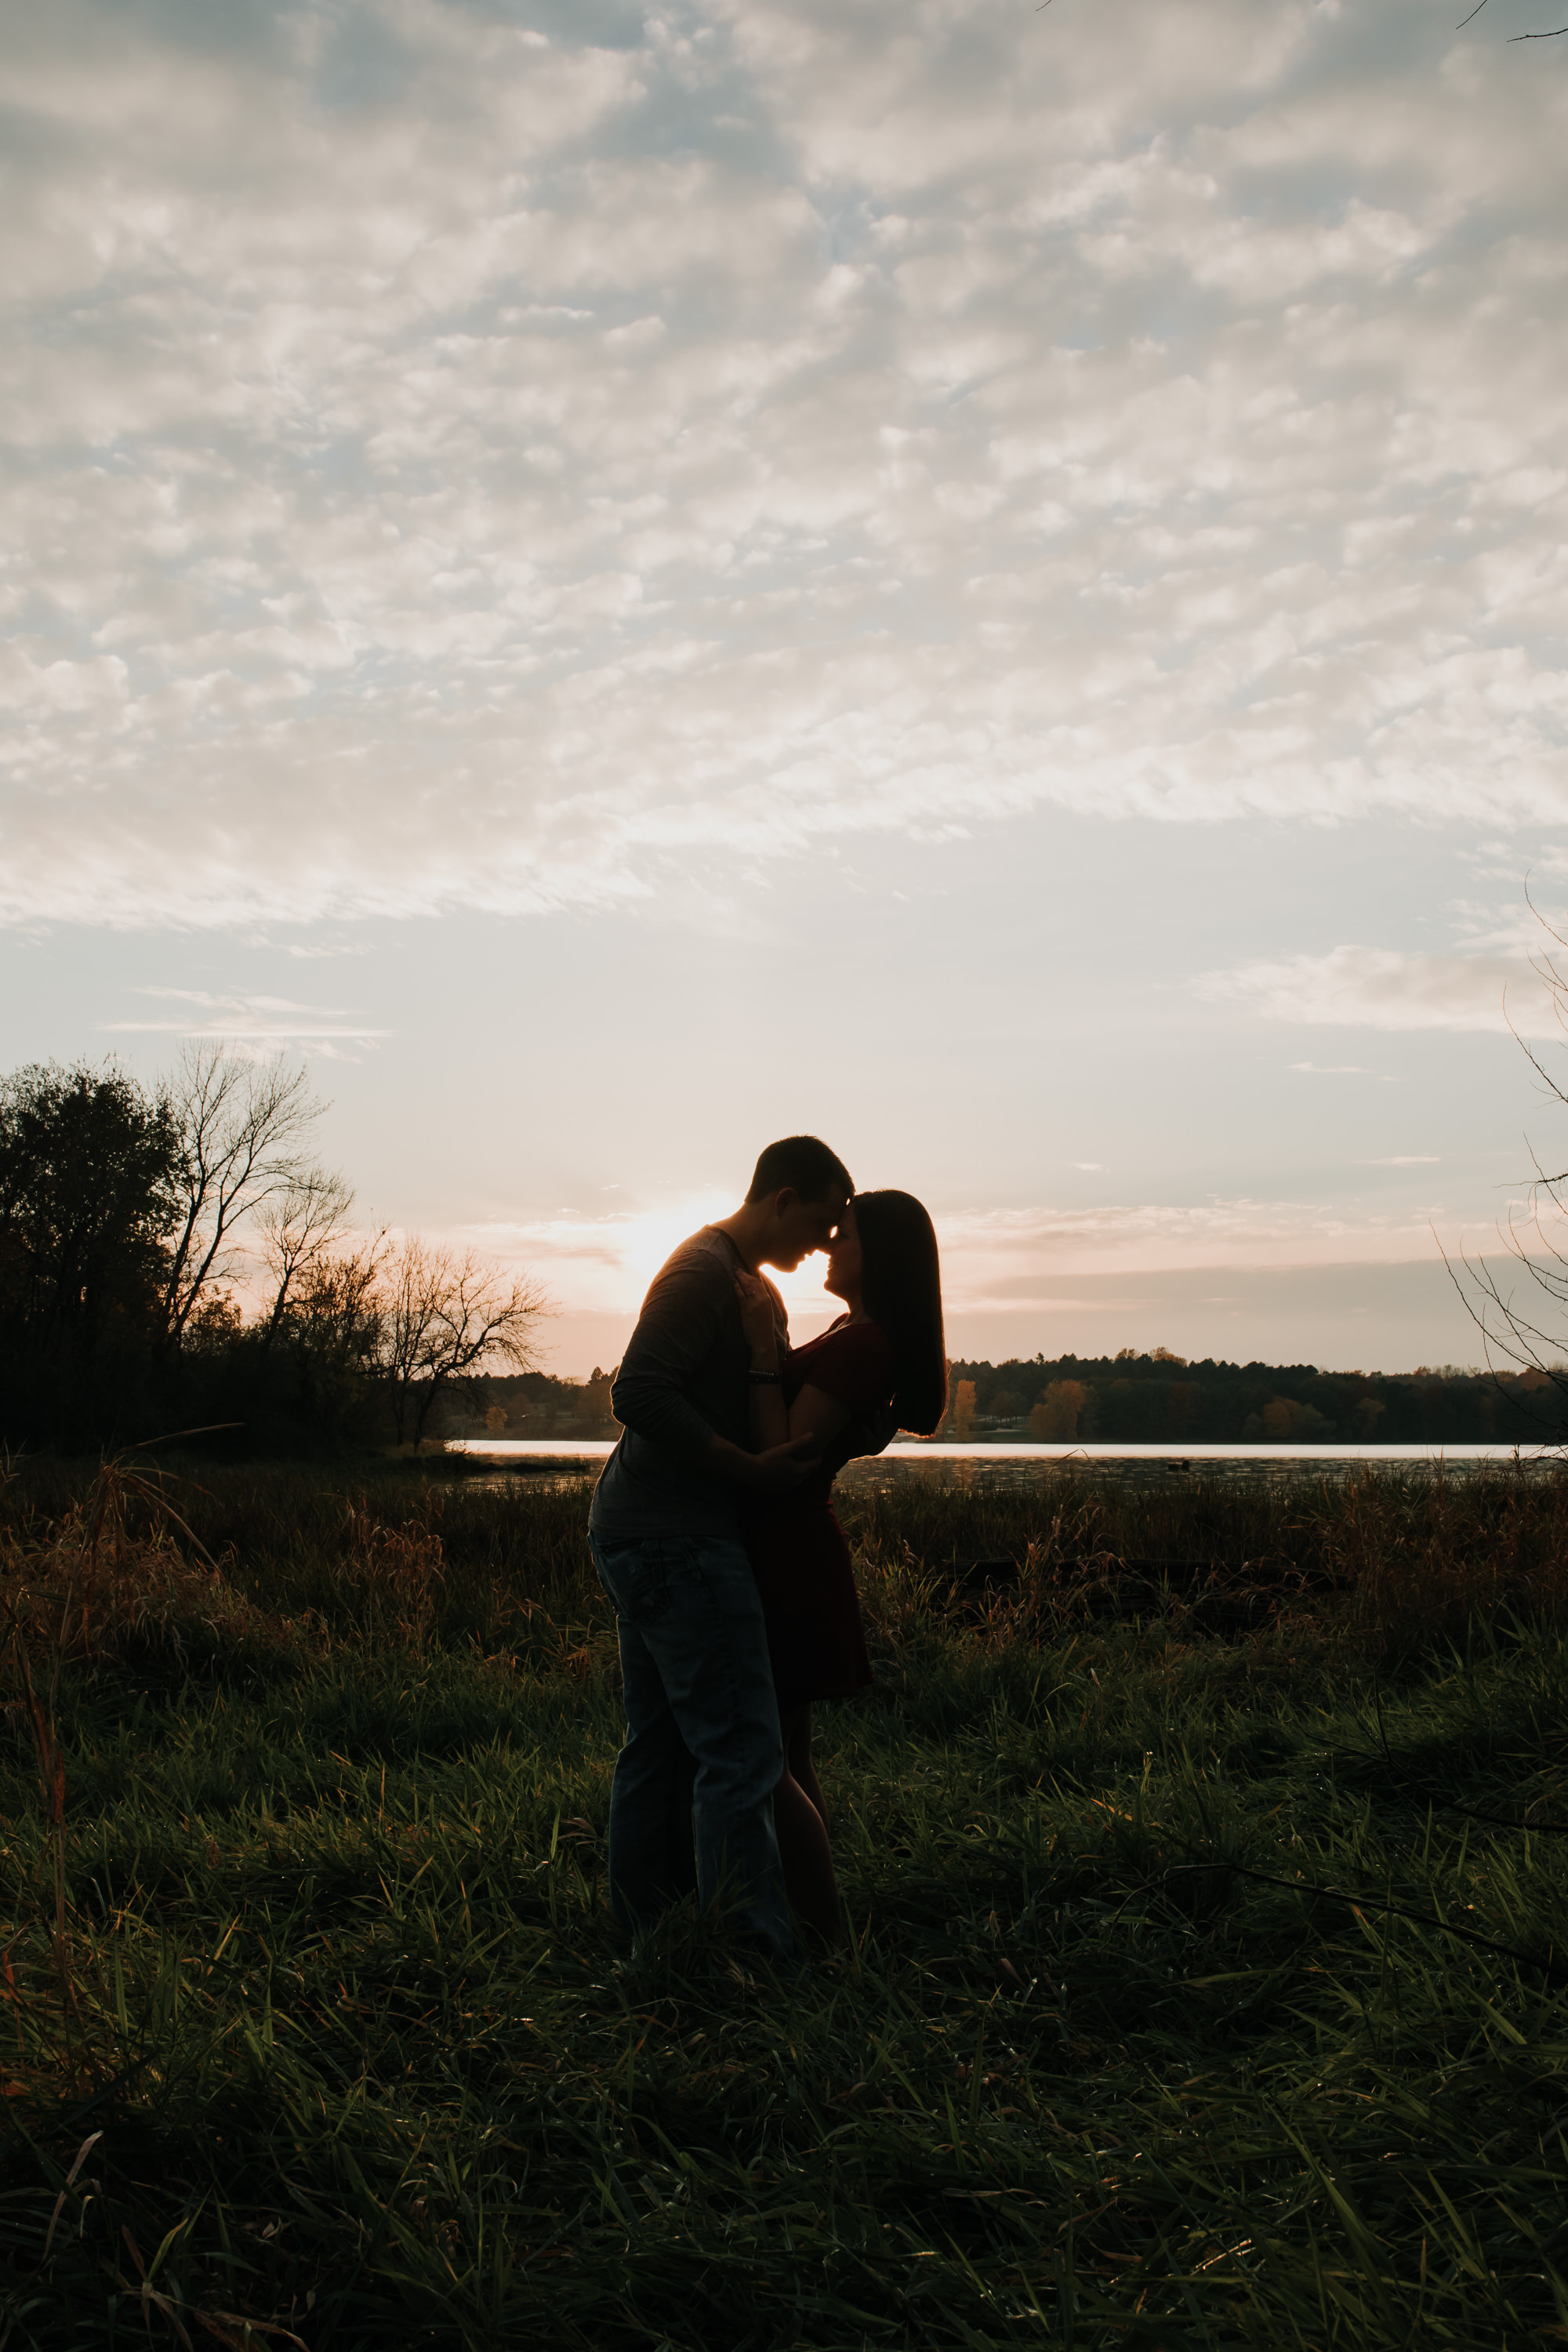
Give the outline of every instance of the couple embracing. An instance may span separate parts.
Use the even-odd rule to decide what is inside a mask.
[[[907,1192],[856,1193],[841,1160],[816,1137],[794,1137],[766,1148],[742,1207],[680,1244],[652,1283],[611,1394],[624,1433],[595,1489],[589,1530],[595,1560],[616,1616],[627,1722],[609,1811],[609,1885],[616,1916],[636,1929],[693,1892],[706,1909],[722,1892],[745,1927],[786,1966],[799,1959],[797,1922],[829,1948],[844,1940],[824,1796],[812,1762],[812,1702],[852,1696],[871,1680],[847,1543],[831,1507],[833,1478],[849,1458],[880,1452],[900,1427],[930,1433],[945,1410],[947,1382],[936,1240],[926,1211]],[[792,1350],[783,1301],[762,1268],[790,1272],[813,1252],[827,1252],[826,1287],[846,1309],[819,1339]]]

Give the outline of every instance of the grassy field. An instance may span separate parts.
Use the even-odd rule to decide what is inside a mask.
[[[12,1625],[5,1667],[0,2342],[25,2345],[769,2347],[1525,2347],[1568,2338],[1568,1481],[1377,1481],[1247,1496],[1198,1486],[1141,1496],[1057,1480],[1028,1497],[918,1489],[848,1506],[879,1681],[859,1704],[822,1712],[854,1956],[785,1987],[710,1922],[681,1916],[634,1951],[608,1921],[601,1855],[618,1717],[613,1638],[586,1560],[582,1489],[491,1491],[402,1468],[353,1477],[229,1469],[169,1486],[175,1525],[131,1478],[36,1465],[0,1490],[0,1577]]]

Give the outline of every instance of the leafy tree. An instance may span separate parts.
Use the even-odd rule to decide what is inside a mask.
[[[1029,1420],[1032,1435],[1043,1441],[1072,1442],[1079,1435],[1079,1420],[1089,1396],[1087,1387],[1077,1380],[1052,1381],[1031,1411]]]
[[[1264,1405],[1260,1414],[1250,1416],[1243,1430],[1243,1438],[1258,1438],[1272,1444],[1319,1444],[1333,1438],[1334,1427],[1316,1407],[1300,1400],[1278,1395]]]
[[[275,1362],[274,1381],[286,1377],[289,1382],[289,1405],[318,1437],[337,1445],[367,1430],[373,1411],[379,1411],[385,1306],[383,1290],[387,1252],[384,1235],[353,1248],[323,1249],[297,1267],[280,1312],[262,1328],[260,1347]]]
[[[1170,1433],[1176,1437],[1189,1436],[1197,1425],[1202,1409],[1202,1392],[1197,1381],[1172,1381],[1166,1391],[1166,1421]]]
[[[999,1389],[1029,1384],[1037,1395],[1030,1432],[1040,1443],[1153,1443],[1176,1446],[1212,1442],[1246,1444],[1272,1439],[1304,1447],[1356,1440],[1441,1442],[1568,1439],[1568,1365],[1492,1371],[1450,1365],[1398,1376],[1355,1371],[1328,1372],[1310,1365],[1237,1364],[1209,1360],[1181,1366],[1171,1353],[1121,1350],[1113,1357],[1014,1360],[999,1368],[980,1360],[954,1364],[953,1374],[973,1385],[976,1400],[993,1400]]]
[[[121,1418],[133,1379],[158,1335],[173,1234],[179,1222],[177,1120],[166,1097],[151,1097],[111,1061],[102,1066],[32,1064],[0,1082],[0,1328],[4,1334],[7,1425],[32,1434],[59,1434]]]

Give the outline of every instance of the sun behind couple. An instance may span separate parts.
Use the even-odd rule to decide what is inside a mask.
[[[843,1162],[815,1137],[793,1137],[763,1151],[742,1207],[680,1244],[651,1285],[612,1392],[624,1433],[595,1489],[589,1531],[597,1570],[616,1613],[627,1725],[610,1802],[609,1878],[615,1915],[635,1930],[693,1892],[705,1909],[723,1893],[742,1921],[781,1962],[799,1959],[796,1915],[823,1943],[843,1939],[824,1798],[811,1759],[812,1702],[852,1696],[871,1679],[847,1545],[831,1506],[832,1481],[847,1459],[881,1451],[899,1427],[930,1433],[944,1412],[947,1384],[936,1239],[924,1208],[903,1192],[856,1193]],[[759,1269],[792,1270],[817,1250],[828,1252],[826,1286],[847,1310],[819,1339],[792,1351],[782,1299]]]

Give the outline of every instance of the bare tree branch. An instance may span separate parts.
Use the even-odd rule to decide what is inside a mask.
[[[1545,32],[1534,31],[1507,37],[1510,44],[1521,41],[1562,37],[1568,33],[1568,26]],[[1459,21],[1455,30],[1462,30],[1470,24],[1487,4],[1487,0],[1477,0],[1477,5],[1465,18]]]
[[[1495,1230],[1517,1273],[1508,1277],[1483,1257],[1458,1252],[1459,1270],[1438,1243],[1450,1279],[1480,1334],[1488,1369],[1497,1377],[1493,1352],[1534,1377],[1537,1391],[1547,1381],[1559,1397],[1568,1397],[1568,1367],[1563,1360],[1568,1309],[1568,1171],[1548,1174],[1528,1138],[1524,1147],[1533,1171],[1521,1201],[1512,1202]],[[1558,1024],[1568,1035],[1568,980],[1549,950],[1530,957],[1531,966],[1547,990]],[[1507,1013],[1509,1029],[1550,1099],[1568,1109],[1568,1096]],[[1537,920],[1558,947],[1568,948],[1568,940],[1546,919],[1531,896],[1527,879],[1524,897]],[[1540,1423],[1544,1441],[1551,1424],[1516,1394],[1512,1402]]]
[[[430,1245],[410,1234],[392,1255],[383,1289],[382,1363],[389,1378],[397,1442],[420,1446],[430,1411],[439,1395],[499,1360],[520,1370],[536,1367],[533,1325],[552,1309],[542,1287],[524,1277],[509,1280],[498,1266],[474,1255]]]
[[[326,1106],[309,1092],[309,1075],[303,1065],[289,1068],[281,1056],[263,1065],[237,1057],[220,1041],[203,1041],[184,1048],[169,1095],[181,1134],[176,1170],[184,1212],[169,1263],[163,1304],[165,1344],[177,1344],[205,1286],[231,1276],[236,1266],[227,1244],[236,1223],[302,1179],[302,1139]]]
[[[264,1342],[268,1345],[277,1334],[299,1281],[341,1242],[354,1201],[353,1190],[341,1175],[320,1168],[305,1170],[280,1192],[264,1200],[255,1218],[262,1237],[261,1255],[273,1280],[273,1300],[264,1328]]]

